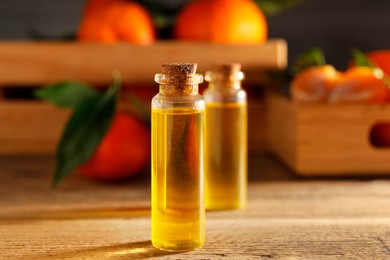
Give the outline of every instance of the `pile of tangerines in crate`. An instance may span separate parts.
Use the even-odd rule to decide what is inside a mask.
[[[301,103],[334,104],[382,104],[390,102],[390,50],[379,50],[363,53],[356,49],[352,51],[354,60],[350,62],[348,69],[342,72],[337,70],[331,65],[324,62],[323,54],[314,49],[303,55],[320,56],[320,59],[310,59],[320,61],[319,64],[309,65],[295,74],[290,84],[290,93],[294,101]],[[370,142],[376,147],[390,147],[390,124],[387,122],[377,123],[371,130],[370,135]]]
[[[299,102],[303,103],[324,102],[332,104],[347,103],[382,103],[390,101],[390,88],[388,76],[390,72],[390,51],[376,51],[364,54],[357,50],[353,50],[354,59],[347,70],[343,72],[336,70],[331,64],[316,64],[316,66],[310,66],[296,74],[290,85],[293,99]]]

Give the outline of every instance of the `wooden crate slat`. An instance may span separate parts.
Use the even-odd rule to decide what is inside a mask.
[[[70,113],[70,109],[59,109],[47,103],[30,101],[12,101],[0,100],[0,155],[5,154],[53,154],[64,125]]]
[[[57,144],[57,139],[47,140],[36,140],[38,139],[30,140],[21,140],[17,139],[13,140],[9,139],[3,140],[5,139],[0,139],[0,156],[6,155],[7,156],[17,156],[24,155],[28,156],[45,155],[54,155],[56,150]]]
[[[172,62],[198,62],[199,72],[204,73],[212,64],[220,62],[242,62],[244,71],[247,75],[247,83],[256,82],[259,78],[259,70],[264,69],[283,69],[287,63],[287,43],[281,39],[272,39],[264,44],[254,45],[223,45],[207,43],[181,42],[158,42],[150,46],[120,43],[116,44],[109,44],[62,42],[0,42],[0,85],[39,85],[61,80],[77,80],[93,84],[104,84],[111,81],[112,72],[116,70],[121,72],[124,83],[133,84],[154,84],[154,74],[160,71],[161,63]]]

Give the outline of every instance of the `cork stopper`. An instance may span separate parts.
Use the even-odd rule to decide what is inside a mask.
[[[203,82],[203,75],[196,74],[197,64],[195,63],[166,63],[162,65],[162,74],[155,74],[155,81],[160,83],[160,93],[162,92],[165,94],[189,94],[198,92],[198,84]]]
[[[220,74],[223,77],[227,78],[236,77],[236,76],[240,71],[241,73],[241,64],[239,63],[228,63],[224,64],[217,64],[212,66],[211,70],[212,72]]]
[[[197,63],[164,63],[166,64],[162,64],[162,74],[173,77],[185,77],[189,75],[195,75],[197,67]]]
[[[216,64],[212,66],[210,71],[207,71],[205,76],[205,80],[209,82],[213,82],[218,83],[218,85],[225,87],[231,87],[231,83],[236,83],[241,81],[244,79],[244,75],[241,71],[241,64],[239,63],[223,63],[221,64]]]

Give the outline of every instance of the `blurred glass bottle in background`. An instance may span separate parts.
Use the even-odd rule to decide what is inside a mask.
[[[206,73],[205,80],[209,83],[208,87],[203,94],[206,104],[205,143],[205,199],[206,209],[217,210],[245,208],[247,201],[247,100],[246,93],[241,87],[241,82],[245,76],[241,71],[241,65],[237,63],[223,64],[214,67]]]

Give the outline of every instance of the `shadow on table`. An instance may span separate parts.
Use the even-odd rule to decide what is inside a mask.
[[[264,182],[285,181],[292,181],[301,179],[292,171],[271,155],[264,153],[259,154],[250,154],[248,160],[248,175],[249,181],[255,182],[258,181]]]
[[[146,241],[134,242],[109,246],[105,246],[93,248],[89,248],[84,250],[79,250],[53,255],[51,257],[65,258],[70,257],[73,259],[123,259],[140,259],[152,257],[156,257],[177,254],[181,252],[173,252],[163,251],[155,248],[152,244],[150,240]]]

